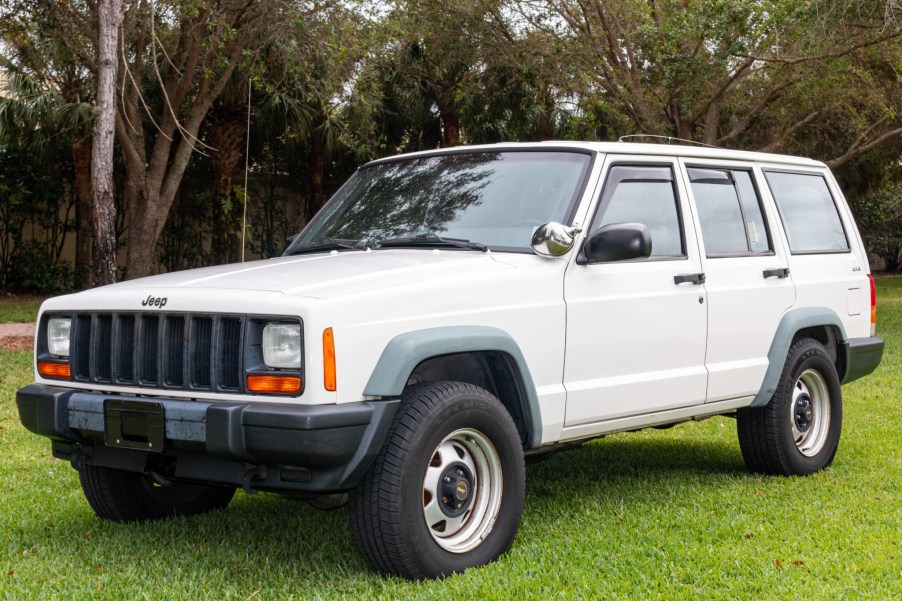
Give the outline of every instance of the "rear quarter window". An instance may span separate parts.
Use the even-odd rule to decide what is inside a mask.
[[[795,254],[814,253],[848,252],[850,248],[834,199],[823,176],[818,174],[808,174],[771,171],[766,171],[765,175],[778,209],[788,240],[791,252]]]

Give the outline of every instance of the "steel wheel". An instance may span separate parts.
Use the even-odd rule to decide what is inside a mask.
[[[805,337],[796,340],[789,349],[786,361],[772,397],[766,405],[737,410],[737,430],[743,457],[750,470],[761,473],[789,475],[805,475],[812,474],[830,465],[837,451],[842,427],[842,397],[840,381],[833,356],[820,341]]]
[[[480,432],[470,429],[459,429],[446,436],[434,451],[423,480],[423,512],[429,531],[436,543],[446,551],[454,553],[464,553],[478,545],[491,530],[496,520],[502,501],[503,478],[500,457],[489,439]]]
[[[512,546],[522,512],[525,493],[525,472],[521,437],[509,413],[497,398],[484,389],[463,382],[443,381],[413,385],[406,389],[391,428],[373,465],[349,497],[349,518],[357,546],[368,566],[380,572],[415,580],[441,577],[492,562]]]
[[[830,396],[825,379],[819,372],[813,369],[808,369],[801,374],[795,384],[792,397],[790,421],[792,425],[792,437],[799,451],[808,458],[816,455],[823,449],[829,431],[830,415]]]

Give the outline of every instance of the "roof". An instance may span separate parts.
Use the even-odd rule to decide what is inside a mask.
[[[757,152],[724,149],[715,147],[671,144],[655,144],[624,142],[549,141],[539,142],[518,143],[514,142],[471,146],[459,146],[451,148],[415,152],[396,155],[372,161],[369,165],[409,158],[468,152],[478,152],[508,150],[537,150],[550,148],[587,150],[604,154],[635,155],[675,156],[704,159],[712,159],[776,163],[808,167],[826,167],[823,162],[803,157]]]

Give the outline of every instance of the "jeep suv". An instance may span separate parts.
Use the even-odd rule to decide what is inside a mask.
[[[349,493],[350,527],[369,568],[409,578],[433,578],[492,561],[512,546],[524,503],[524,457],[604,435],[718,415],[735,416],[741,453],[751,471],[805,476],[829,466],[837,450],[842,422],[841,384],[873,372],[882,357],[883,341],[875,336],[875,290],[860,235],[836,182],[824,164],[802,158],[694,147],[612,143],[535,143],[461,148],[391,157],[362,166],[278,258],[155,276],[48,300],[40,309],[35,349],[35,382],[16,394],[21,420],[29,430],[51,438],[53,456],[72,462],[91,508],[103,519],[129,521],[198,513],[226,506],[237,488],[293,493]]]

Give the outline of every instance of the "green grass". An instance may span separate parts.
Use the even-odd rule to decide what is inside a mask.
[[[885,358],[877,373],[845,387],[844,433],[836,460],[830,469],[808,478],[761,477],[745,472],[732,420],[720,417],[663,431],[653,430],[615,436],[528,466],[525,515],[512,551],[494,564],[437,582],[412,583],[368,573],[353,544],[344,511],[320,512],[300,502],[273,495],[239,493],[226,511],[199,517],[142,524],[111,524],[95,517],[82,497],[75,470],[50,457],[48,440],[30,434],[19,425],[13,399],[15,390],[31,380],[29,351],[0,352],[0,582],[0,599],[278,599],[282,598],[487,599],[893,599],[902,599],[902,278],[879,279],[879,333],[888,341]]]
[[[8,295],[2,295],[0,298],[0,323],[26,323],[35,322],[43,297]]]

